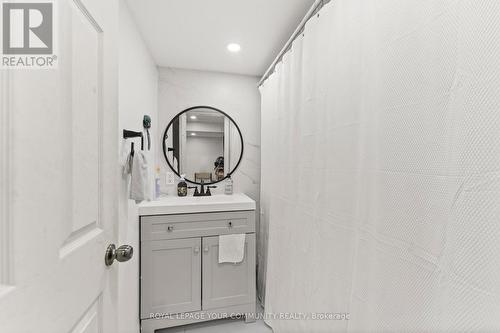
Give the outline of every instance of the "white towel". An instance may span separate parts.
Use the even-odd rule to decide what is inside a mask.
[[[150,184],[150,168],[148,164],[148,160],[146,154],[142,151],[135,151],[133,158],[130,154],[128,157],[124,167],[124,173],[131,173],[130,192],[129,198],[134,200],[138,203],[144,200],[149,200],[150,198],[151,187]]]
[[[244,257],[245,243],[245,234],[232,234],[228,235],[219,235],[219,241],[218,262],[221,263],[227,262],[234,263],[238,263],[242,262]]]

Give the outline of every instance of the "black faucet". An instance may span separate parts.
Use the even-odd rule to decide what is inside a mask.
[[[190,186],[189,188],[193,189],[194,188],[195,190],[193,195],[194,197],[201,196],[211,196],[210,188],[215,188],[218,186],[207,186],[207,190],[205,192],[205,185],[203,181],[200,186],[200,190],[199,191],[197,186]]]

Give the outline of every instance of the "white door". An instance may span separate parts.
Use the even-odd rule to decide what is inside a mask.
[[[119,173],[117,148],[119,140],[117,124],[117,56],[118,3],[111,0],[56,0],[56,37],[60,43],[57,52],[59,63],[57,70],[1,70],[0,109],[0,182],[0,239],[1,245],[0,268],[0,332],[11,333],[22,332],[65,333],[69,332],[112,333],[117,331],[117,263],[107,268],[103,260],[107,245],[117,241],[117,184]]]

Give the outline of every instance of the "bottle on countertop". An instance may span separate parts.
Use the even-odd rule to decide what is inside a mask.
[[[160,178],[161,180],[160,171],[160,167],[158,166],[156,167],[155,184],[155,199],[157,199],[159,198],[161,194],[160,185]]]
[[[223,192],[227,195],[232,195],[233,193],[233,179],[232,181],[231,176],[227,176],[229,177],[226,179],[225,188],[225,192]]]
[[[186,176],[183,174],[182,174],[179,182],[177,188],[177,193],[179,197],[183,197],[187,196],[187,184],[184,177]]]

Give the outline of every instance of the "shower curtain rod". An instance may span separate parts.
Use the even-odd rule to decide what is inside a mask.
[[[296,38],[298,36],[302,33],[305,25],[308,20],[318,12],[326,4],[330,2],[330,0],[316,0],[310,8],[300,23],[286,43],[264,74],[258,84],[260,87],[266,79],[272,74],[277,63],[281,60],[284,55],[291,47],[293,42]]]

